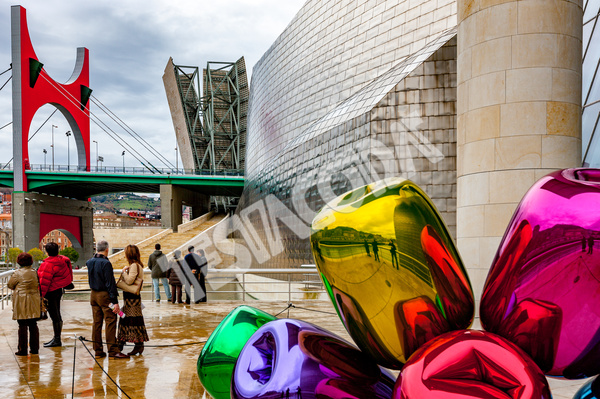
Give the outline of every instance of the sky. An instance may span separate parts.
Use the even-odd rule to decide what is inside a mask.
[[[172,163],[181,166],[181,160],[176,162],[175,135],[162,80],[162,76],[169,57],[173,57],[175,64],[205,67],[208,61],[233,62],[244,55],[249,76],[253,66],[276,39],[304,4],[305,0],[224,0],[220,1],[190,0],[169,1],[165,0],[98,0],[87,2],[72,0],[23,0],[18,3],[3,2],[0,8],[0,73],[8,69],[11,62],[10,6],[18,4],[26,8],[30,34],[35,51],[45,69],[54,80],[63,84],[71,76],[75,63],[76,47],[87,47],[90,52],[90,85],[94,96]],[[58,126],[54,129],[54,165],[66,165],[69,151],[71,165],[75,165],[76,151],[73,138],[65,135],[70,129],[65,118],[58,112],[31,138],[55,108],[48,104],[39,110],[34,119],[30,133],[30,163],[44,164],[44,148],[47,152],[45,163],[51,164],[52,125]],[[98,154],[104,158],[104,166],[141,166],[137,160],[92,122],[90,139],[98,141]],[[12,121],[11,82],[0,91],[0,128]],[[7,163],[12,157],[12,125],[0,130],[0,162]],[[159,167],[165,167],[154,156],[139,149],[139,145],[123,131],[115,127],[117,133],[136,145],[136,149]],[[106,124],[113,122],[93,104],[91,110]],[[96,145],[92,143],[91,157],[93,166],[96,158]],[[9,72],[0,77],[0,87],[9,77]]]

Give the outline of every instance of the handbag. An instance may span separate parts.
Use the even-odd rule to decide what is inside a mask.
[[[74,289],[74,285],[72,282],[70,283],[66,286],[63,288],[66,290],[70,290]]]
[[[47,308],[48,304],[48,300],[45,298],[41,296],[41,288],[39,278],[39,276],[36,272],[36,276],[38,280],[38,290],[40,294],[40,315],[39,320],[47,320],[48,318]]]
[[[131,266],[127,271],[128,272],[123,271],[120,276],[117,282],[117,287],[127,292],[137,295],[140,293],[143,281],[143,279],[139,277],[139,264],[134,263],[135,267],[138,268],[138,273],[133,283],[128,285],[124,277],[125,274],[129,275],[129,271],[131,270]]]
[[[47,306],[48,301],[47,299],[42,297],[40,301],[40,320],[46,320],[48,319]]]

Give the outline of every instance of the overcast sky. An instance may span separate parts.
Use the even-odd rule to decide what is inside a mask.
[[[3,2],[0,8],[0,73],[7,69],[11,63],[10,42],[10,4],[19,4],[26,8],[29,29],[34,48],[46,71],[57,81],[63,83],[70,77],[74,67],[77,47],[87,47],[90,52],[90,85],[95,96],[175,165],[175,137],[162,80],[162,75],[169,57],[173,57],[175,64],[205,67],[207,61],[235,61],[243,55],[250,75],[252,67],[280,34],[304,4],[305,0],[179,0],[175,2],[164,0],[98,0],[87,2],[72,0],[24,0],[18,3]],[[30,163],[44,164],[43,148],[48,151],[46,162],[51,164],[51,148],[52,124],[59,127],[54,129],[55,149],[55,164],[67,165],[67,138],[64,133],[70,129],[61,113],[56,113],[30,142]],[[104,157],[104,165],[122,166],[121,154],[123,149],[92,122],[90,139],[99,141],[99,155]],[[12,121],[11,88],[11,82],[0,93],[0,127]],[[12,156],[12,125],[0,130],[0,162],[8,162]],[[55,108],[47,104],[36,114],[30,136],[41,126]],[[125,154],[125,166],[142,166],[131,155]],[[91,109],[107,124],[111,120],[93,105]],[[71,164],[75,164],[76,153],[71,136],[70,154]],[[9,73],[0,76],[0,86],[8,79]],[[96,152],[93,146],[91,156],[94,165]],[[119,131],[125,138],[125,131]]]

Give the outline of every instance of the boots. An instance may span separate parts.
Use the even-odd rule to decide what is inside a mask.
[[[141,355],[143,353],[144,349],[144,344],[143,342],[141,343],[135,343],[134,350],[129,353],[126,355],[131,356],[139,354]]]
[[[37,355],[39,352],[39,328],[36,322],[34,322],[29,331],[30,335],[29,339],[29,343],[30,353],[33,355]]]
[[[48,342],[44,343],[44,347],[61,347],[62,345],[61,338],[61,334],[63,323],[62,321],[54,322],[53,320],[53,324],[54,336],[52,340]]]
[[[27,331],[28,328],[27,325],[19,323],[18,332],[18,351],[14,353],[16,354],[14,355],[21,356],[27,356],[27,344],[28,346],[27,340],[28,336]]]

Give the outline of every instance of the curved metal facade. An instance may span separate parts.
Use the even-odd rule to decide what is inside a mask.
[[[335,3],[314,0],[308,2],[253,69],[250,97],[246,167],[246,187],[232,224],[237,236],[243,239],[243,250],[235,250],[240,267],[296,267],[304,263],[313,263],[308,237],[315,212],[341,193],[386,177],[399,176],[409,178],[424,188],[441,212],[451,232],[455,232],[456,177],[456,3],[452,1],[339,1]]]

